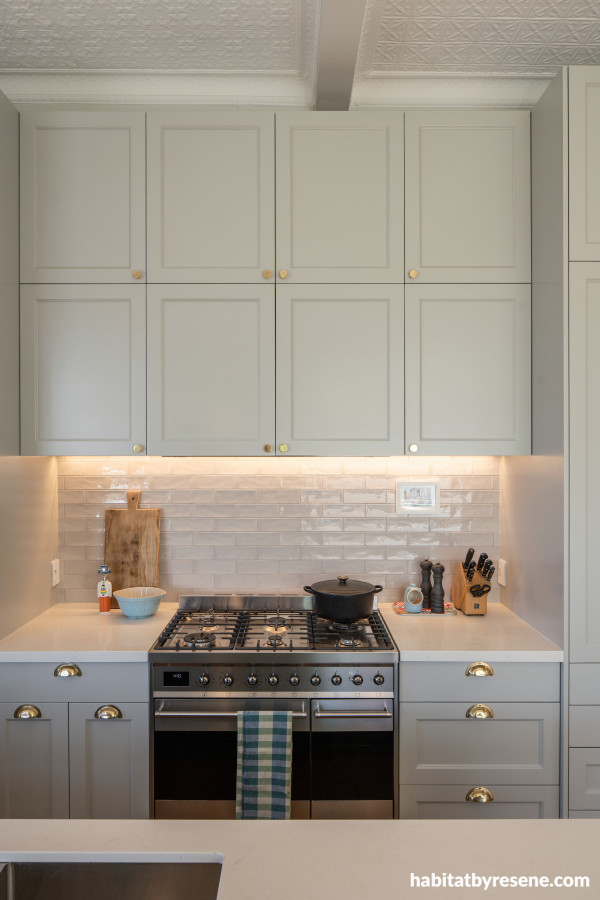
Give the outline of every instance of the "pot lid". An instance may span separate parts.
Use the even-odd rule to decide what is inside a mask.
[[[375,591],[375,587],[372,583],[349,579],[348,576],[338,576],[338,578],[316,583],[311,586],[315,591],[332,595],[347,596],[371,593]]]

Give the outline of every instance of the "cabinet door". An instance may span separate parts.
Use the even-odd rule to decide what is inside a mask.
[[[145,285],[36,285],[23,287],[21,293],[21,385],[22,407],[21,418],[22,438],[21,451],[23,455],[65,454],[126,454],[145,451],[146,413],[145,388]],[[134,452],[135,445],[143,449]]]
[[[432,785],[400,786],[400,819],[459,819],[485,821],[492,819],[520,819],[527,818],[536,819],[559,818],[559,786],[521,785],[507,785],[483,784],[491,792],[493,800],[489,802],[466,801],[466,795],[473,788],[482,784],[478,781],[459,785]]]
[[[260,283],[273,278],[275,262],[274,233],[274,115],[262,112],[186,112],[157,112],[148,114],[148,278],[149,282],[247,282]]]
[[[600,662],[600,609],[595,590],[597,556],[600,543],[600,469],[597,464],[600,441],[600,410],[598,404],[600,388],[600,361],[598,353],[598,337],[600,333],[600,265],[592,263],[577,263],[570,266],[569,314],[570,320],[570,456],[569,469],[570,493],[570,659],[575,662]]]
[[[148,818],[150,782],[149,769],[149,708],[147,703],[107,705],[72,703],[69,707],[70,788],[70,818],[98,818],[115,819]],[[118,710],[122,717],[102,718],[102,710]]]
[[[519,455],[530,453],[531,389],[530,362],[530,287],[523,285],[494,286],[490,285],[406,285],[406,442],[409,453],[456,455],[460,454]]]
[[[277,114],[277,173],[276,182],[277,212],[277,280],[289,279],[292,283],[323,282],[403,282],[403,114],[396,112],[296,112]]]
[[[40,703],[35,706],[41,715],[36,718],[15,718],[15,713],[24,703],[0,703],[0,816],[7,818],[69,818],[69,784],[68,707],[66,703]]]
[[[148,286],[148,445],[150,454],[174,455],[265,455],[265,445],[274,446],[275,425],[274,404],[274,286],[245,285],[213,286]]]
[[[432,111],[406,113],[406,281],[414,277],[420,282],[451,283],[478,282],[530,282],[530,116],[528,111]]]
[[[318,285],[298,286],[277,287],[277,452],[288,452],[292,455],[386,455],[403,454],[403,286]]]
[[[21,281],[25,283],[96,283],[103,282],[128,283],[145,278],[145,114],[141,112],[22,112],[21,117]]]
[[[600,168],[597,163],[600,153],[600,73],[597,67],[569,67],[569,259],[581,261],[600,261]]]

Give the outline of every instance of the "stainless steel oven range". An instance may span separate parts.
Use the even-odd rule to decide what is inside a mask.
[[[397,815],[397,694],[398,653],[378,611],[350,625],[339,625],[315,615],[311,596],[217,595],[180,597],[179,609],[151,649],[154,708],[153,745],[153,798],[155,818],[234,819],[237,740],[237,711],[248,709],[285,709],[293,712],[292,818],[392,818]]]

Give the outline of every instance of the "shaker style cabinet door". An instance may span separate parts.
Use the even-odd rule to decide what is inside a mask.
[[[277,283],[403,282],[403,126],[402,113],[394,112],[301,112],[278,113],[276,119]]]
[[[26,702],[22,703],[0,703],[0,816],[4,818],[69,818],[69,757],[68,734],[68,703]]]
[[[252,283],[274,282],[275,251],[274,242],[274,114],[264,112],[185,112],[153,112],[148,114],[148,281],[155,283],[247,282]]]
[[[403,453],[404,378],[403,373],[403,285],[287,285],[277,287],[277,407],[276,422],[278,454],[301,455],[394,455]]]
[[[598,448],[600,444],[600,411],[598,399],[600,390],[600,361],[598,353],[598,336],[600,332],[600,263],[571,263],[570,268],[569,313],[570,369],[570,567],[570,657],[572,662],[600,662],[600,606],[595,588],[598,551],[600,544],[600,468],[598,464]]]
[[[275,422],[274,287],[265,285],[153,285],[148,287],[148,449],[150,454],[169,455],[257,455],[274,454]]]
[[[139,112],[22,112],[21,117],[21,283],[132,283],[145,280],[145,113]]]
[[[70,818],[129,819],[149,817],[149,703],[125,703],[109,704],[69,703],[70,779]]]
[[[415,285],[406,285],[406,344],[405,359],[406,387],[406,446],[408,454],[439,455],[522,455],[531,453],[530,288],[524,285]]]
[[[432,111],[406,113],[406,278],[406,282],[445,283],[489,282],[520,283],[530,281],[530,116],[528,111]]]
[[[597,163],[600,156],[600,72],[597,67],[569,67],[569,229],[570,259],[578,261],[600,261],[600,168]]]
[[[21,451],[23,455],[116,454],[145,453],[146,433],[145,285],[29,285],[21,288]]]

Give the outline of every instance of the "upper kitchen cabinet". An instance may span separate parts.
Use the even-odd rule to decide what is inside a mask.
[[[275,430],[275,306],[274,285],[149,285],[148,291],[148,453],[164,455],[255,455],[274,454]]]
[[[409,454],[438,455],[476,454],[491,455],[522,455],[531,453],[531,410],[530,287],[525,285],[420,285],[406,285],[405,306],[406,449]]]
[[[404,401],[403,371],[404,289],[402,285],[286,285],[277,288],[277,342],[276,383],[277,453],[292,455],[394,455],[403,453]]]
[[[120,455],[146,452],[146,344],[145,285],[85,285],[28,285],[21,288],[21,451],[23,455],[83,454]]]
[[[19,282],[19,115],[15,107],[0,92],[0,233],[0,420],[2,424],[0,431],[0,454],[18,455],[19,451]]]
[[[21,282],[28,283],[130,283],[145,280],[145,114],[140,112],[25,112],[21,114]]]
[[[569,231],[570,259],[577,261],[600,261],[600,167],[597,162],[600,157],[600,72],[598,67],[569,67]]]
[[[156,112],[148,114],[148,281],[155,283],[196,283],[217,282],[258,283],[274,281],[275,257],[274,234],[274,114],[260,112]]]
[[[437,110],[406,112],[406,233],[405,280],[429,283],[525,283],[530,281],[530,116],[528,111],[483,111]]]
[[[277,114],[276,135],[277,156],[276,179],[277,213],[277,283],[403,283],[403,114],[392,112],[295,112]]]

